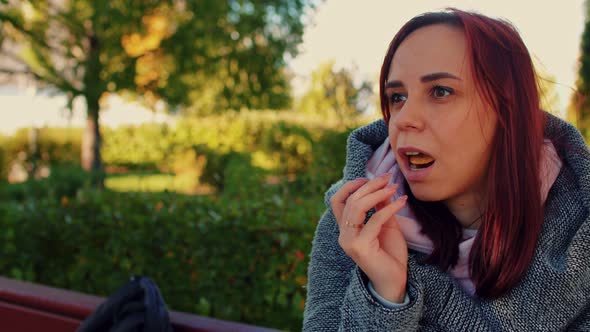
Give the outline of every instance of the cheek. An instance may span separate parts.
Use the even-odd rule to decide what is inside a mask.
[[[451,173],[457,182],[479,182],[481,178],[485,176],[489,164],[496,125],[494,117],[482,117],[480,123],[479,119],[459,128],[455,128],[453,133],[446,133],[449,135],[443,144],[448,150],[448,154],[451,158],[447,159],[449,167],[454,170]]]
[[[484,107],[479,103],[476,102],[472,107],[463,106],[466,112],[462,114],[458,113],[447,119],[439,119],[438,123],[433,123],[433,129],[437,132],[437,136],[443,147],[446,146],[460,154],[468,154],[472,153],[481,154],[488,149],[491,144],[492,144],[497,125],[497,116],[495,112]]]
[[[395,125],[392,125],[393,121],[390,121],[389,130],[388,128],[389,141],[391,149],[392,149],[394,152],[397,145],[398,133],[398,131]]]

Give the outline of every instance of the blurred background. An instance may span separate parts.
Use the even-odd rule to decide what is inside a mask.
[[[0,230],[0,275],[103,296],[113,292],[133,274],[149,275],[158,283],[170,309],[286,330],[300,330],[305,298],[306,270],[315,226],[324,210],[323,193],[341,177],[345,156],[346,139],[351,130],[379,118],[377,77],[388,43],[401,26],[416,14],[451,6],[509,20],[518,28],[534,59],[539,76],[543,108],[575,124],[587,138],[590,134],[590,107],[586,98],[590,89],[590,31],[588,3],[581,0],[554,2],[520,1],[447,1],[227,0],[111,0],[0,0]]]

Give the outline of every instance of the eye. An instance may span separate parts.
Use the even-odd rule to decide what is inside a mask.
[[[431,91],[431,95],[435,98],[437,99],[441,99],[449,96],[453,94],[454,90],[451,88],[440,86],[434,86]]]
[[[403,102],[407,99],[407,97],[401,94],[398,93],[394,93],[389,96],[390,103],[393,105],[396,105]]]

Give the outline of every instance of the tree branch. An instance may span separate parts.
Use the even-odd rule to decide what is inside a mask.
[[[56,21],[62,24],[68,28],[75,34],[79,34],[77,39],[79,39],[86,34],[84,29],[82,25],[74,21],[69,17],[65,14],[55,7],[50,5],[50,3],[46,3],[46,6],[42,6],[42,3],[31,2],[32,6],[38,9],[39,11],[47,13],[48,18],[52,18]]]
[[[3,68],[0,68],[0,73],[8,74],[12,75],[23,74],[29,74],[30,72],[26,70],[15,70]]]
[[[60,81],[55,78],[44,76],[31,70],[27,68],[23,70],[17,70],[4,68],[0,68],[0,73],[10,75],[12,76],[17,75],[29,75],[33,77],[33,78],[41,83],[53,85],[60,90],[64,92],[69,92],[75,95],[79,95],[83,94],[81,90],[77,89],[72,86],[67,84],[67,82]]]
[[[6,57],[25,66],[27,66],[23,59],[22,59],[18,56],[17,55],[2,48],[0,48],[0,51],[2,51],[0,54],[1,55]]]
[[[18,22],[18,19],[11,17],[0,12],[0,21],[5,20],[11,23],[12,26],[20,33],[26,35],[26,40],[31,42],[31,44],[64,58],[74,58],[71,52],[71,47],[69,48],[59,43],[59,40],[63,38],[56,33],[51,31],[51,29],[48,31],[46,36],[44,36],[37,34],[32,31],[28,30]],[[50,42],[55,39],[55,45],[51,45]],[[78,40],[76,36],[74,36],[73,40]],[[82,47],[82,45],[74,43],[77,46]]]
[[[33,32],[27,29],[18,22],[19,21],[15,18],[0,12],[0,21],[8,21],[16,30],[25,35],[28,36],[30,41],[39,46],[48,50],[51,50],[51,47],[45,43],[42,37],[34,34]]]
[[[35,60],[39,66],[37,69],[33,68],[22,58],[8,52],[6,52],[7,57],[26,67],[25,71],[4,68],[2,72],[10,75],[23,74],[32,76],[35,80],[52,85],[65,92],[70,92],[75,95],[83,94],[81,89],[75,86],[75,83],[69,82],[67,78],[61,75],[50,61],[51,54],[61,58],[66,64],[72,57],[68,55],[68,48],[58,42],[59,46],[53,47],[46,41],[43,32],[38,32],[27,29],[17,16],[0,12],[0,21],[5,21],[11,24],[13,28],[31,43],[32,50],[36,56]],[[62,37],[58,36],[53,39],[58,40]]]
[[[72,82],[70,82],[54,68],[54,65],[48,61],[49,59],[48,57],[38,56],[37,58],[38,62],[47,73],[51,77],[53,82],[61,82],[58,86],[65,87],[65,91],[78,91]]]
[[[16,70],[4,68],[0,68],[0,73],[5,74],[7,74],[11,76],[20,75],[30,75],[32,76],[37,80],[41,81],[46,82],[42,77],[35,73],[31,71],[26,69],[22,70]]]

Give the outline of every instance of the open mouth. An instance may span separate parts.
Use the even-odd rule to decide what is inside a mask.
[[[405,153],[407,158],[408,158],[410,170],[420,170],[425,169],[429,167],[435,163],[435,159],[428,155],[420,152],[413,151],[409,151]]]

